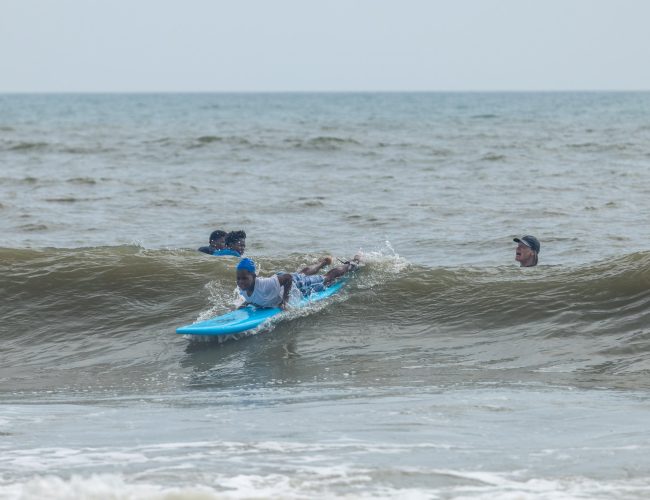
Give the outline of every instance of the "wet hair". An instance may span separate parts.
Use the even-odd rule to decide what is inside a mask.
[[[228,248],[229,247],[237,241],[239,240],[246,239],[246,233],[242,230],[238,230],[240,231],[233,231],[227,234],[227,235],[225,239],[225,244]]]
[[[209,241],[210,242],[226,236],[227,234],[225,231],[221,230],[215,230],[210,234]]]

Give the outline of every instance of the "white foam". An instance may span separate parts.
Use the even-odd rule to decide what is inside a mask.
[[[403,272],[408,269],[411,264],[410,262],[396,253],[389,241],[386,241],[384,247],[373,251],[358,251],[362,258],[361,262],[364,269],[360,272],[355,280],[355,285],[362,289],[372,288],[375,286],[382,285],[392,280]]]
[[[5,468],[20,471],[45,472],[54,468],[69,467],[102,466],[109,464],[117,465],[141,463],[145,463],[149,460],[146,455],[136,450],[119,450],[101,449],[39,448],[34,449],[5,451],[0,459],[0,463]]]
[[[120,499],[173,500],[189,499],[206,500],[224,497],[212,488],[206,486],[168,487],[151,484],[128,484],[121,475],[102,474],[85,477],[73,475],[69,480],[54,476],[38,476],[24,482],[0,486],[0,498],[6,499],[36,500],[103,499]]]
[[[236,308],[243,304],[244,300],[238,292],[236,287],[229,291],[224,289],[215,282],[211,281],[204,286],[209,292],[213,306],[206,310],[199,313],[196,322],[207,320],[219,314],[223,314]]]
[[[374,268],[378,267],[397,274],[405,270],[410,266],[410,262],[398,254],[391,245],[390,241],[386,240],[383,248],[373,251],[358,251],[362,258],[362,264],[370,265]]]
[[[176,468],[181,474],[170,480],[169,469],[165,469],[165,484],[160,484],[152,478],[130,477],[120,474],[73,475],[67,478],[51,475],[41,475],[7,484],[0,484],[0,498],[10,500],[73,499],[122,499],[171,500],[196,499],[200,500],[266,498],[300,499],[309,498],[376,498],[417,500],[443,498],[457,500],[569,500],[622,498],[631,499],[646,499],[650,494],[650,482],[645,478],[606,481],[580,477],[522,479],[524,472],[506,474],[483,471],[463,471],[419,468],[413,469],[394,467],[389,471],[410,480],[393,485],[380,470],[344,465],[314,467],[298,464],[290,473],[243,473],[226,475],[211,471],[201,476],[206,484],[194,484],[197,475],[189,474],[189,481],[182,478],[190,468]],[[431,478],[438,476],[441,480],[434,486],[428,479],[425,486],[417,486],[418,476]],[[449,484],[444,477],[453,477],[463,480],[463,484]]]
[[[475,486],[458,486],[447,488],[444,496],[458,500],[590,500],[597,499],[608,500],[612,498],[646,499],[650,492],[650,482],[645,478],[627,480],[602,481],[581,477],[571,477],[554,479],[536,478],[525,480],[520,480],[509,478],[502,474],[485,472],[462,472],[446,471],[447,474],[462,478],[473,479],[483,483]]]

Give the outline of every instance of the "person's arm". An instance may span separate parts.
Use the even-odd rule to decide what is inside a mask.
[[[283,297],[282,301],[279,306],[281,309],[285,310],[288,302],[291,289],[293,285],[293,281],[290,273],[285,273],[287,274],[282,274],[278,276],[278,280],[280,284],[284,289]]]

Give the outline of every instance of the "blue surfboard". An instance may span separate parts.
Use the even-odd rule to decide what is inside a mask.
[[[176,329],[176,334],[201,335],[211,335],[213,336],[234,334],[244,332],[258,327],[283,312],[280,308],[257,308],[253,306],[246,306],[246,307],[203,321],[180,327]],[[304,307],[310,304],[327,298],[338,292],[344,285],[347,280],[343,279],[338,281],[321,291],[312,293],[308,296],[302,298],[297,307]]]

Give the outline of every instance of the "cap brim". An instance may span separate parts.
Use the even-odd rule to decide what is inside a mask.
[[[532,246],[526,241],[519,238],[514,238],[513,241],[519,243],[523,244],[529,248],[533,249],[532,248]]]

